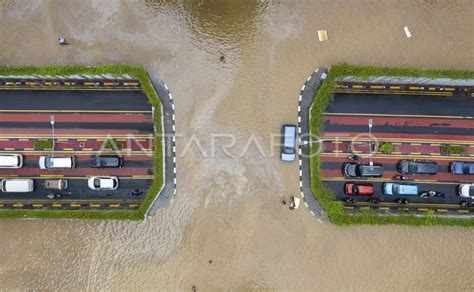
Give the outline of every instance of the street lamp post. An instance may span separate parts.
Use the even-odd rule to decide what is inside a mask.
[[[371,119],[368,120],[369,134],[369,165],[372,166],[373,166],[372,155],[372,138],[371,131],[373,124],[373,120]]]
[[[52,151],[51,156],[54,157],[55,142],[54,131],[54,127],[55,121],[54,116],[50,116],[50,123],[52,127]]]

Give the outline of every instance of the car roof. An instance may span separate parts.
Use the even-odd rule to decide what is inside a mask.
[[[382,172],[382,165],[376,164],[375,164],[371,166],[366,164],[361,164],[359,165],[361,174],[378,174]]]
[[[72,161],[71,157],[51,157],[52,167],[69,167],[72,165]]]
[[[283,125],[284,144],[284,147],[295,147],[296,131],[296,126],[290,125]]]
[[[113,188],[113,179],[108,179],[109,178],[105,179],[101,179],[100,182],[100,187],[103,188]]]
[[[18,165],[18,156],[12,155],[7,155],[3,154],[1,155],[0,156],[0,165],[5,166],[14,166]]]

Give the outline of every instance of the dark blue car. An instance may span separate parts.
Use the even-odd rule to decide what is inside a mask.
[[[455,161],[451,163],[450,168],[450,172],[456,174],[474,174],[474,163],[472,162],[465,162],[459,161]]]

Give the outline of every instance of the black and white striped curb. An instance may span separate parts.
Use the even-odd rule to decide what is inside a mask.
[[[311,180],[309,154],[310,146],[308,142],[301,139],[301,137],[309,138],[310,131],[309,130],[309,120],[310,109],[316,92],[322,81],[321,76],[326,76],[327,69],[323,67],[322,68],[315,70],[306,80],[300,91],[298,105],[298,127],[299,141],[298,145],[299,157],[299,177],[300,193],[305,205],[310,211],[311,214],[322,221],[329,222],[329,220],[322,206],[316,199],[311,190]]]
[[[172,123],[172,130],[171,134],[172,136],[172,155],[173,165],[172,163],[173,171],[173,196],[175,196],[177,191],[177,187],[176,168],[177,163],[176,160],[176,125],[175,108],[173,98],[171,93],[167,85],[165,83],[164,86],[168,93],[169,100],[171,105]]]
[[[158,81],[152,82],[155,89],[161,102],[162,108],[162,129],[164,146],[163,151],[164,162],[163,167],[163,179],[164,183],[162,189],[151,205],[146,217],[155,215],[158,210],[168,205],[177,194],[177,182],[176,175],[177,171],[176,169],[177,165],[176,154],[176,122],[175,107],[173,97],[167,85],[159,79]]]

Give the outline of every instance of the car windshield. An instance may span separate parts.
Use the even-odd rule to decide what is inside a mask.
[[[393,184],[392,191],[392,193],[397,194],[399,193],[399,185],[397,184]]]
[[[287,154],[293,154],[295,153],[295,149],[290,147],[284,147],[283,150],[284,153]]]
[[[95,179],[94,180],[94,187],[96,188],[100,188],[100,180],[101,179],[97,178]]]
[[[469,191],[469,196],[474,197],[474,186],[470,186]]]
[[[466,174],[470,174],[474,173],[474,164],[464,164],[462,170],[463,173]]]
[[[46,157],[45,162],[46,169],[47,168],[51,168],[52,166],[52,161],[51,157]]]
[[[414,173],[418,172],[419,166],[419,164],[415,162],[410,162],[409,165],[409,171],[410,173]]]

